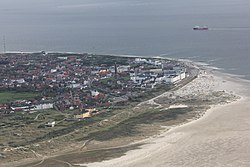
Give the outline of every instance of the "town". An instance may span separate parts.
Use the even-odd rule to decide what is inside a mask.
[[[188,67],[182,62],[158,58],[124,57],[88,54],[54,53],[46,53],[43,51],[38,53],[10,53],[0,55],[0,92],[14,92],[12,96],[18,93],[30,92],[31,97],[0,101],[0,111],[1,117],[18,112],[29,112],[33,113],[39,111],[51,109],[61,112],[73,110],[79,111],[74,115],[73,119],[82,119],[90,117],[101,112],[100,108],[107,108],[118,105],[123,105],[129,102],[140,98],[144,92],[151,91],[162,85],[169,88],[173,87],[181,81],[189,77]]]

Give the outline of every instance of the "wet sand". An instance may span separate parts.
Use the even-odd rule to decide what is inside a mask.
[[[141,149],[129,151],[126,155],[119,158],[109,160],[101,162],[86,164],[80,164],[83,166],[85,165],[89,167],[148,167],[179,167],[186,166],[199,167],[203,166],[210,167],[218,166],[249,167],[250,165],[250,102],[250,82],[239,79],[235,77],[217,73],[218,74],[212,76],[216,84],[212,83],[214,90],[222,90],[236,94],[242,98],[237,101],[229,104],[215,106],[208,110],[202,118],[174,128],[159,135],[146,140],[149,144],[141,146]],[[197,84],[202,84],[202,80]]]

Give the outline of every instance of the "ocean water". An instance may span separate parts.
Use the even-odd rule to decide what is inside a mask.
[[[155,0],[54,0],[0,0],[0,38],[5,37],[6,51],[52,51],[87,52],[99,54],[116,54],[125,55],[158,56],[188,59],[205,63],[219,68],[229,73],[240,75],[246,78],[250,79],[250,2],[249,0]],[[197,25],[206,25],[211,29],[208,31],[193,31],[192,28]],[[3,40],[0,40],[0,51],[4,51]]]

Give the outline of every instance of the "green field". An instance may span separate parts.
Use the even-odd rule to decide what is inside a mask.
[[[32,98],[36,97],[40,95],[38,93],[30,92],[17,92],[9,91],[11,92],[7,91],[9,92],[5,91],[7,92],[0,92],[0,104],[3,103],[7,103],[12,102],[16,100],[25,100],[34,99]]]

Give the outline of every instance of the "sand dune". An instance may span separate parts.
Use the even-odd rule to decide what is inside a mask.
[[[250,82],[242,80],[222,74],[217,73],[216,75],[205,74],[201,76],[190,85],[186,87],[192,88],[194,92],[198,93],[196,88],[199,87],[203,91],[210,91],[210,89],[219,90],[223,90],[229,92],[233,92],[241,97],[240,100],[227,104],[212,107],[202,118],[174,128],[159,135],[147,140],[148,144],[143,146],[138,150],[134,150],[127,152],[127,154],[119,158],[101,162],[88,164],[81,164],[90,167],[175,167],[199,167],[203,166],[210,167],[218,166],[249,167],[250,165],[250,102]],[[204,78],[210,78],[209,83],[205,83]],[[181,89],[182,92],[187,94],[186,89]],[[201,84],[204,84],[208,87],[205,87]]]

